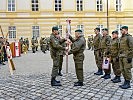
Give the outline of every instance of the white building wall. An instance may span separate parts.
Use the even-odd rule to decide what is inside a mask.
[[[74,11],[76,7],[76,2],[75,1],[77,0],[62,0],[63,4],[62,2],[63,5],[62,5],[64,12],[65,10]]]
[[[16,0],[17,7],[16,5],[17,8],[15,9],[20,10],[31,10],[31,0]]]
[[[96,9],[96,3],[95,5],[96,0],[85,0],[84,3],[84,10],[91,10],[95,11]]]
[[[40,0],[40,4],[39,2],[40,8],[42,10],[53,10],[54,8],[53,9],[54,5],[53,7],[54,3],[53,5],[54,1],[53,3],[54,0]]]
[[[7,11],[7,6],[6,1],[8,0],[0,0],[0,10],[5,11]]]

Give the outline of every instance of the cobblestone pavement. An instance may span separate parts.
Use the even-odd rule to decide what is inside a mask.
[[[10,76],[7,65],[5,66],[0,66],[0,100],[133,100],[133,79],[131,82],[131,88],[126,90],[122,89],[119,88],[119,85],[123,83],[117,83],[115,84],[110,81],[110,79],[106,80],[100,78],[100,76],[97,76],[93,74],[96,69],[94,62],[94,57],[92,51],[87,51],[86,49],[85,54],[88,55],[85,60],[84,67],[85,71],[84,72],[85,81],[84,82],[84,86],[80,87],[75,87],[73,86],[73,82],[77,81],[76,78],[74,69],[74,65],[72,59],[72,55],[70,58],[69,66],[71,65],[71,67],[69,67],[69,73],[67,75],[65,72],[65,67],[63,69],[63,76],[61,77],[57,77],[58,80],[60,80],[63,86],[59,87],[51,87],[50,82],[50,78],[51,68],[52,64],[50,58],[49,53],[45,54],[38,52],[36,54],[32,54],[30,51],[27,55],[22,55],[22,57],[15,58],[14,61],[17,70],[16,71],[13,76]],[[123,82],[123,77],[122,80]],[[65,66],[65,62],[64,65]]]

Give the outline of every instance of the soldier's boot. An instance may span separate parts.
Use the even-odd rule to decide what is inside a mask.
[[[60,69],[59,70],[58,76],[59,74],[59,76],[63,76]]]
[[[76,82],[75,81],[74,86],[83,86],[83,82],[78,82],[80,81]]]
[[[126,79],[122,85],[119,85],[120,88],[124,85],[126,84]]]
[[[125,84],[120,86],[120,88],[125,89],[131,88],[130,83],[130,81],[129,80],[125,80],[124,84],[125,82]]]
[[[51,86],[62,86],[60,82],[61,81],[55,81],[57,80],[53,77],[52,79],[51,77]]]
[[[112,80],[111,78],[111,81],[115,80],[117,77],[116,75]]]
[[[111,78],[110,74],[105,74],[104,80],[105,79],[110,79]]]
[[[94,73],[96,75],[103,75],[103,73],[102,69],[99,69],[98,72]]]
[[[117,83],[121,82],[120,76],[115,76],[117,77],[113,80],[112,81],[113,83]]]
[[[103,78],[107,75],[105,73],[103,76],[100,77]]]

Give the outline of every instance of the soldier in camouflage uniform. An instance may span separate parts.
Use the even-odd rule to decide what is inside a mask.
[[[118,54],[119,50],[119,44],[118,31],[116,30],[117,31],[113,31],[112,34],[113,39],[111,40],[110,53],[111,60],[113,71],[115,75],[116,76],[112,79],[110,80],[114,83],[122,82],[121,81],[120,77],[121,75],[119,60]]]
[[[60,54],[59,52],[60,57],[59,66],[59,70],[58,75],[61,76],[62,76],[62,72],[61,74],[63,61],[63,57],[65,54],[65,50],[61,50],[60,48]],[[60,42],[60,46],[61,45],[64,47],[66,47],[66,43],[64,41],[62,44],[61,40],[62,42],[62,38],[59,34],[55,36],[59,39]]]
[[[96,35],[95,36],[93,41],[94,47],[94,52],[96,64],[98,68],[98,71],[95,73],[93,74],[98,75],[103,75],[103,73],[101,61],[102,58],[101,57],[100,46],[99,48],[102,37],[102,35],[100,33],[100,28],[95,28],[94,31]]]
[[[47,47],[47,39],[45,38],[42,39],[42,45],[41,43],[42,47],[42,52],[45,53],[46,53]]]
[[[3,38],[1,36],[0,41],[0,64],[5,65],[4,60],[4,47]]]
[[[21,39],[19,39],[21,49],[21,53],[23,53],[22,48],[23,42],[23,38],[21,36]]]
[[[41,51],[42,50],[42,46],[44,38],[41,37],[40,42],[39,40],[40,46]]]
[[[86,42],[82,32],[82,30],[76,30],[75,33],[75,38],[74,40],[71,36],[69,37],[73,44],[72,43],[71,50],[67,53],[69,54],[73,54],[73,58],[75,63],[76,74],[78,81],[79,82],[75,82],[74,85],[75,86],[83,86],[83,79],[84,81],[83,72],[83,65],[84,57],[84,53],[83,53],[86,47]]]
[[[25,42],[27,46],[27,50],[29,51],[29,41],[27,37],[25,41]]]
[[[32,50],[34,54],[36,50],[35,41],[33,37],[31,41],[32,46]]]
[[[91,39],[89,35],[88,37],[87,43],[88,47],[88,50],[92,49],[91,48]]]
[[[130,85],[130,80],[132,79],[132,75],[131,71],[132,65],[133,51],[133,38],[128,32],[128,26],[122,26],[121,28],[122,38],[121,36],[120,41],[119,54],[120,52],[119,57],[120,67],[122,74],[124,78],[125,79],[124,84],[120,85],[120,88],[125,89],[132,87]]]
[[[102,32],[103,36],[100,43],[100,47],[102,55],[101,54],[103,60],[104,57],[109,57],[109,51],[111,50],[109,50],[111,43],[111,36],[108,35],[108,30],[109,29],[106,28],[102,29]],[[108,79],[112,77],[110,75],[111,73],[111,66],[109,63],[109,68],[108,69],[104,69],[105,75],[100,78]]]
[[[52,34],[50,36],[50,51],[51,57],[53,61],[53,65],[52,72],[51,77],[52,75],[51,80],[51,86],[61,86],[60,80],[59,82],[58,80],[57,82],[56,77],[58,75],[59,65],[60,57],[59,53],[60,55],[60,50],[66,50],[69,48],[61,46],[60,43],[61,42],[62,43],[66,41],[65,39],[62,39],[62,41],[57,38],[56,35],[58,35],[58,27],[53,27],[52,30]]]
[[[34,50],[38,51],[38,41],[36,36],[35,43],[35,47],[36,49]]]

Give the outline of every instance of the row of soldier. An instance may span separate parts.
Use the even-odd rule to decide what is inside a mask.
[[[124,79],[124,83],[118,87],[125,89],[132,87],[130,86],[130,82],[132,78],[131,68],[132,68],[133,49],[133,38],[128,32],[128,26],[122,26],[121,29],[121,33],[122,35],[119,39],[118,36],[118,31],[116,30],[112,32],[112,40],[110,35],[109,37],[108,29],[106,28],[102,29],[102,31],[103,37],[100,33],[100,28],[95,28],[94,31],[96,35],[93,42],[94,44],[94,53],[97,66],[98,70],[96,73],[93,74],[98,75],[103,75],[102,77],[100,78],[109,79],[111,78],[111,64],[112,62],[112,67],[115,77],[112,79],[110,80],[114,83],[122,82],[121,81],[121,74],[123,75]],[[110,58],[109,65],[107,69],[103,69],[103,60],[105,56],[105,59]],[[103,70],[104,72],[104,76],[103,74]]]
[[[100,78],[109,79],[111,78],[111,62],[112,64],[113,71],[115,75],[116,76],[112,79],[110,80],[114,83],[122,82],[120,78],[122,73],[125,80],[123,84],[119,86],[121,87],[119,88],[125,89],[130,88],[130,81],[132,77],[131,70],[132,66],[133,48],[133,40],[132,36],[128,33],[128,28],[127,26],[123,26],[122,28],[121,26],[121,34],[122,34],[121,38],[118,38],[118,31],[116,31],[116,30],[112,32],[112,39],[110,35],[109,37],[108,29],[106,28],[102,29],[102,36],[100,33],[100,28],[95,28],[94,31],[96,35],[95,36],[93,42],[94,48],[94,52],[97,68],[98,66],[98,71],[95,73],[93,74],[97,75],[103,75],[102,77]],[[53,27],[52,29],[52,33],[50,36],[50,51],[51,57],[53,61],[53,67],[51,77],[51,86],[61,86],[61,82],[56,80],[57,75],[61,75],[58,73],[60,73],[62,65],[63,59],[62,61],[62,56],[61,51],[63,51],[68,50],[67,46],[62,46],[62,42],[63,44],[66,40],[66,44],[72,45],[71,46],[71,48],[68,54],[73,54],[73,58],[75,63],[75,68],[76,74],[78,81],[74,83],[74,86],[83,86],[83,79],[84,81],[83,73],[83,69],[84,53],[83,53],[85,49],[85,39],[81,30],[76,30],[75,33],[75,38],[72,38],[69,34],[69,39],[61,38],[58,35],[58,29],[57,27]],[[106,58],[110,58],[108,69],[104,69],[103,66],[103,59],[108,59]],[[103,74],[103,70],[104,72],[104,76]]]
[[[48,49],[49,51],[49,38],[45,37],[43,38],[42,36],[41,38],[39,42],[38,42],[37,38],[34,38],[34,36],[31,40],[31,45],[32,51],[34,54],[37,50],[38,52],[38,47],[40,44],[40,48],[43,53],[45,53]],[[30,45],[28,38],[23,39],[22,36],[19,40],[21,48],[21,53],[27,53],[28,50],[29,52],[29,43]]]
[[[29,42],[28,38],[23,39],[22,36],[19,40],[21,48],[21,53],[25,53],[26,54],[29,49]]]

